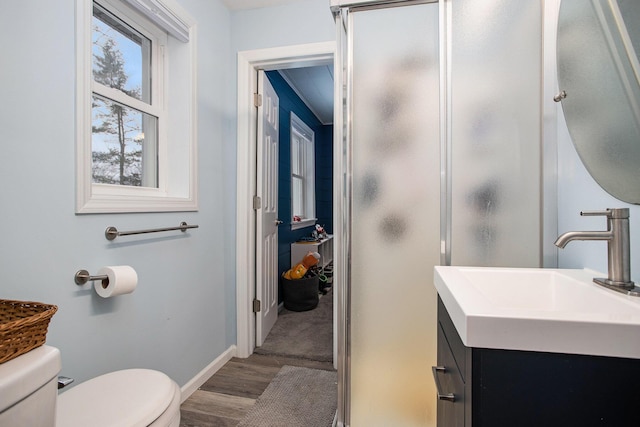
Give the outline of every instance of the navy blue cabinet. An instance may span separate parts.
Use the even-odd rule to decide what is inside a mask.
[[[438,298],[438,367],[434,367],[434,375],[439,389],[438,412],[438,427],[570,427],[609,426],[613,427],[640,426],[640,360],[634,359],[538,352],[474,348],[464,346],[442,302]]]

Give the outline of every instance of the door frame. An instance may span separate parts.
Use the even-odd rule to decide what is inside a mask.
[[[253,94],[257,93],[257,70],[262,69],[267,71],[271,70],[321,65],[333,62],[336,71],[336,43],[332,41],[308,44],[287,46],[238,52],[237,73],[237,146],[236,241],[236,356],[242,358],[250,356],[255,348],[255,315],[252,309],[255,292],[256,261],[255,257],[256,241],[256,219],[253,207],[253,197],[256,193],[256,164],[257,110],[254,106]],[[334,367],[337,359],[337,323],[334,309]]]

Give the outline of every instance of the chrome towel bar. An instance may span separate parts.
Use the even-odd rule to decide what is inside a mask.
[[[106,239],[110,241],[114,239],[119,236],[123,236],[141,234],[160,232],[169,231],[179,230],[184,232],[188,229],[197,228],[200,226],[196,225],[189,225],[185,222],[181,222],[179,226],[175,227],[162,228],[141,230],[131,231],[119,231],[113,226],[108,227],[105,231],[105,235]]]

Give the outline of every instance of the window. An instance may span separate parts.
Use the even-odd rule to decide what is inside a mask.
[[[190,40],[190,33],[194,30],[192,21],[175,4],[168,9],[169,0],[160,3],[155,0],[78,0],[78,71],[77,200],[76,213],[120,212],[184,211],[197,209],[195,158],[195,94],[194,63],[195,42]],[[171,86],[165,77],[170,73],[173,77]]]
[[[296,229],[309,226],[314,225],[316,221],[315,214],[315,165],[314,132],[292,112],[291,114],[291,191],[292,195],[291,199],[292,217],[292,229]]]
[[[159,123],[165,123],[165,113],[161,106],[162,69],[159,65],[160,47],[166,45],[166,34],[159,32],[155,34],[146,32],[140,27],[135,28],[117,17],[98,4],[94,2],[92,25],[92,111],[91,120],[92,182],[96,183],[158,188],[158,161],[157,156]]]

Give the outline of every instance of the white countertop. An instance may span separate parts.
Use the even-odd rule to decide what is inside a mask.
[[[609,290],[593,283],[593,277],[602,277],[601,273],[589,270],[567,269],[544,269],[436,266],[434,273],[435,286],[464,344],[470,347],[608,356],[640,359],[640,297],[632,297]]]

